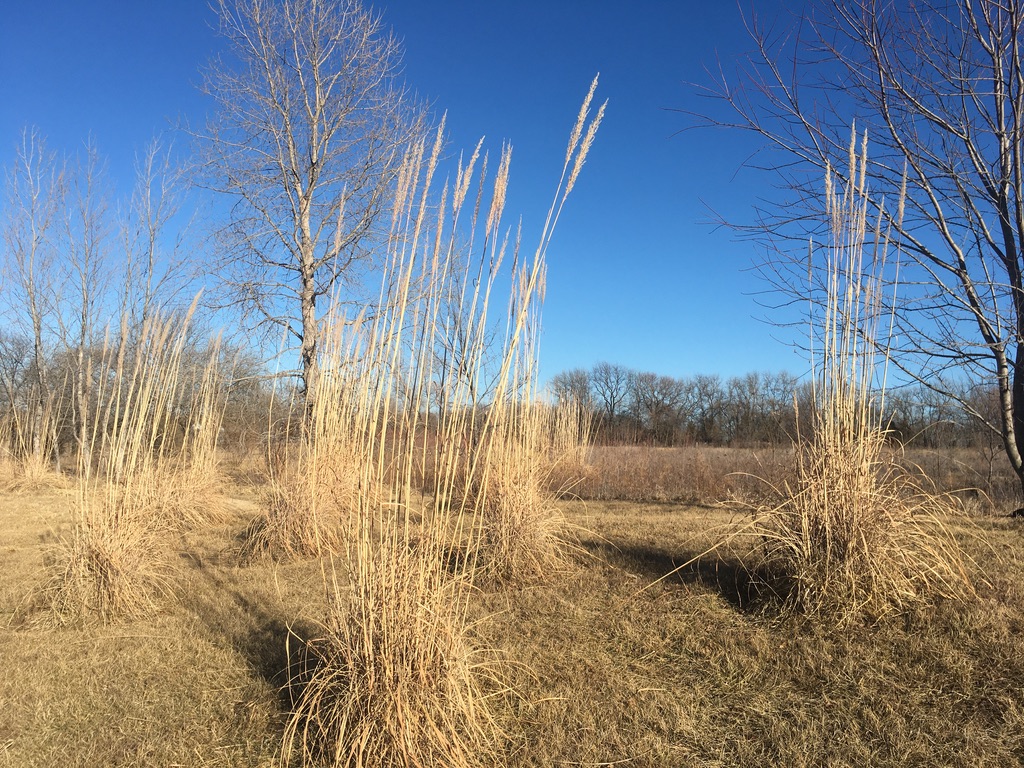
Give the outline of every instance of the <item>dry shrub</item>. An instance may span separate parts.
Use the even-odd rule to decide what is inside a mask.
[[[285,734],[284,763],[297,759],[302,765],[362,766],[496,766],[498,730],[486,704],[486,693],[481,687],[483,660],[467,639],[462,605],[469,585],[438,569],[437,563],[414,552],[383,548],[363,551],[360,570],[349,590],[334,589],[334,605],[322,636],[305,644],[308,679],[295,681],[299,693]]]
[[[849,183],[843,193],[834,195],[831,170],[826,175],[826,204],[831,220],[832,242],[828,252],[824,309],[820,322],[820,361],[816,372],[811,434],[796,444],[796,473],[792,482],[780,485],[781,500],[760,509],[749,529],[763,542],[762,553],[768,571],[781,578],[788,605],[802,613],[844,625],[864,618],[871,621],[938,599],[965,601],[973,593],[965,556],[943,521],[952,509],[946,498],[929,493],[888,447],[881,419],[884,377],[878,383],[875,358],[882,307],[882,276],[890,244],[880,216],[874,235],[875,264],[863,264],[864,243],[872,239],[867,227],[868,199],[865,187],[866,135],[860,156],[851,137]]]

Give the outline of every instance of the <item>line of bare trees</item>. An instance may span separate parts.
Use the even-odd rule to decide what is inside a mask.
[[[640,371],[602,361],[589,369],[576,368],[558,373],[549,384],[555,399],[577,403],[593,415],[594,440],[600,444],[648,444],[668,446],[697,443],[719,445],[786,444],[801,431],[810,435],[809,425],[796,423],[812,413],[813,397],[809,386],[790,373],[753,372],[727,379],[710,373],[681,378]],[[988,447],[995,438],[979,420],[963,408],[963,401],[971,402],[974,410],[991,413],[999,408],[998,394],[992,387],[964,385],[954,398],[917,385],[894,389],[885,398],[886,420],[894,437],[911,446],[927,448],[966,447]]]
[[[137,159],[135,187],[126,199],[116,200],[101,155],[91,142],[71,157],[50,150],[38,130],[24,130],[13,163],[5,170],[0,227],[0,319],[0,429],[7,449],[40,463],[51,461],[57,464],[69,442],[86,448],[88,416],[99,406],[91,396],[104,374],[101,350],[117,349],[116,357],[124,361],[141,329],[152,320],[159,306],[165,312],[182,311],[192,299],[192,274],[188,271],[181,215],[184,196],[181,174],[166,146],[155,140]]]
[[[402,180],[396,175],[405,152],[425,129],[424,112],[406,92],[400,80],[401,47],[376,14],[357,0],[222,0],[211,5],[225,40],[224,55],[207,65],[201,89],[213,102],[209,123],[185,130],[187,150],[176,157],[167,146],[155,141],[137,160],[135,190],[118,200],[101,155],[91,143],[75,155],[51,151],[38,130],[26,128],[10,166],[3,169],[0,230],[0,447],[40,464],[57,464],[73,444],[86,449],[89,417],[99,406],[94,395],[111,358],[123,365],[142,329],[156,317],[185,313],[202,286],[206,302],[191,317],[197,366],[209,326],[239,325],[247,354],[279,354],[278,365],[307,395],[315,388],[319,337],[325,299],[343,297],[356,305],[353,314],[369,305],[358,279],[375,269],[384,202]],[[240,403],[270,396],[261,366],[251,358],[235,385],[248,388]],[[198,210],[207,212],[200,238],[191,222]],[[272,329],[265,350],[252,331]]]

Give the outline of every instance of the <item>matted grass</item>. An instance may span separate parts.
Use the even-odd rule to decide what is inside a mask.
[[[736,513],[720,508],[608,502],[562,504],[568,522],[593,531],[580,541],[594,556],[556,582],[472,593],[470,639],[501,654],[518,695],[491,701],[505,736],[498,753],[509,766],[622,763],[654,767],[783,765],[1008,766],[1024,761],[1024,569],[1024,527],[1006,518],[980,518],[974,533],[953,529],[970,553],[986,562],[987,582],[967,612],[926,608],[884,625],[840,630],[796,618],[782,619],[759,611],[756,593],[739,561],[745,552],[716,553],[651,586],[654,581],[708,548]],[[0,498],[0,527],[6,532],[0,552],[0,665],[0,766],[276,766],[291,700],[281,689],[289,677],[288,644],[321,636],[316,622],[329,613],[318,563],[261,561],[239,568],[232,549],[255,510],[253,499],[233,499],[228,522],[178,534],[164,544],[181,569],[177,593],[148,618],[106,627],[51,629],[9,623],[27,588],[45,575],[43,559],[53,532],[71,525],[65,494],[52,490],[38,497],[6,495]]]

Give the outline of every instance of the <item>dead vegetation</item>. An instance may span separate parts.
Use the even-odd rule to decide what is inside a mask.
[[[740,548],[701,559],[652,587],[651,583],[706,549],[737,512],[661,503],[563,502],[567,522],[582,527],[580,543],[591,555],[558,579],[521,589],[470,590],[467,630],[453,657],[471,666],[498,726],[491,734],[499,765],[544,766],[570,761],[597,763],[625,760],[648,766],[808,764],[808,756],[832,764],[995,766],[1016,765],[1024,755],[1024,656],[1017,638],[1024,625],[1020,529],[1015,521],[986,518],[973,529],[951,528],[971,556],[984,561],[987,578],[967,612],[939,606],[870,627],[852,625],[845,630],[767,611],[758,586],[742,564],[754,551]],[[22,766],[174,765],[267,766],[277,764],[292,702],[285,685],[293,676],[301,693],[300,637],[324,653],[384,653],[384,643],[360,651],[364,637],[340,641],[323,618],[348,616],[339,608],[358,604],[341,568],[333,607],[329,606],[318,561],[262,559],[240,568],[231,548],[252,514],[256,498],[234,500],[227,519],[164,542],[177,567],[176,592],[146,618],[81,629],[7,626],[29,583],[41,577],[45,529],[70,525],[60,490],[36,497],[7,496],[0,508],[0,522],[7,533],[0,556],[5,578],[0,592],[2,659],[0,738],[8,764]],[[440,650],[411,644],[392,648],[436,665]],[[404,610],[416,610],[390,593],[368,590],[365,597]],[[453,608],[451,600],[424,613],[418,621],[437,621]],[[347,702],[349,707],[393,707],[384,696]],[[352,680],[338,677],[331,689],[339,707]],[[434,696],[405,679],[410,696]],[[495,659],[502,670],[501,684],[489,681]],[[373,622],[387,620],[377,607]]]
[[[930,493],[922,480],[896,458],[883,420],[887,357],[881,294],[886,257],[895,249],[880,218],[876,228],[868,220],[869,201],[865,186],[866,134],[859,155],[855,134],[851,136],[848,184],[836,190],[830,169],[825,181],[826,210],[831,226],[823,307],[812,321],[812,345],[816,363],[811,434],[796,436],[794,476],[787,482],[772,484],[775,498],[755,510],[753,521],[739,532],[760,539],[760,568],[777,582],[776,589],[792,609],[842,626],[863,619],[873,621],[943,599],[964,604],[974,595],[968,561],[950,530],[951,498]]]
[[[745,537],[715,538],[737,508],[573,504],[575,489],[601,480],[584,446],[589,426],[578,408],[551,409],[538,397],[537,344],[546,249],[603,113],[590,118],[592,87],[573,130],[558,191],[535,253],[525,255],[501,222],[509,176],[510,151],[504,149],[492,180],[478,148],[437,194],[433,189],[445,134],[412,145],[401,167],[378,311],[350,317],[339,304],[324,319],[316,381],[257,494],[220,480],[217,447],[223,380],[213,362],[189,384],[180,365],[188,318],[154,319],[134,342],[141,354],[113,345],[102,354],[99,397],[82,437],[73,500],[51,489],[61,549],[52,562],[49,598],[56,626],[14,621],[26,603],[14,586],[2,592],[7,623],[0,658],[12,672],[0,685],[7,706],[0,720],[4,757],[19,765],[80,764],[375,766],[546,766],[559,763],[736,766],[772,764],[1003,765],[1023,757],[1024,660],[1013,633],[1022,626],[1015,530],[992,522],[986,532],[992,571],[977,593],[966,568],[980,540],[903,469],[875,418],[873,370],[860,319],[871,320],[872,283],[846,285],[863,273],[858,259],[832,276],[823,370],[811,434],[793,446],[791,475],[772,487],[779,497],[738,524]],[[11,578],[29,584],[39,572],[41,518],[3,512],[18,538],[0,557]],[[216,487],[236,494],[220,515],[202,505]],[[510,293],[504,314],[491,291],[507,281]],[[862,240],[863,219],[840,222]],[[797,610],[779,612],[767,589]],[[852,193],[842,209],[858,213]]]

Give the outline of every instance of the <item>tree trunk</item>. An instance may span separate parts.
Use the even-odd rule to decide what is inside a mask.
[[[300,277],[301,281],[300,292],[302,327],[301,356],[304,403],[304,424],[307,431],[312,425],[312,409],[315,402],[319,371],[318,356],[318,326],[316,314],[315,253],[310,228],[310,202],[307,196],[301,213],[300,232],[301,270]]]
[[[1012,373],[1013,378],[1011,394],[1011,404],[1012,412],[1011,416],[1013,445],[1011,450],[1007,450],[1008,457],[1021,485],[1022,497],[1024,497],[1024,445],[1024,344],[1018,342]]]

